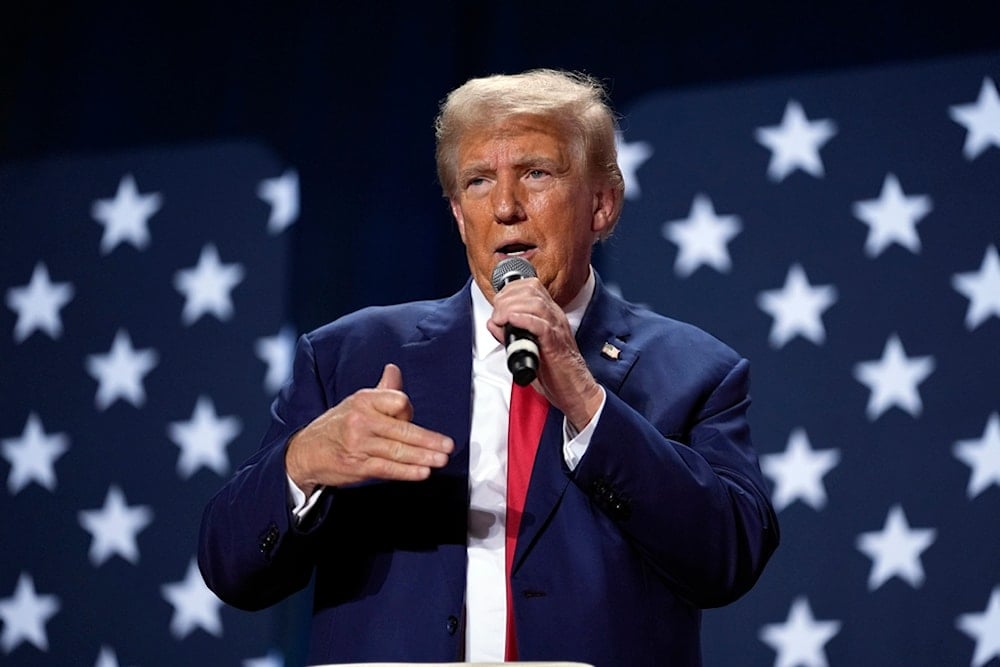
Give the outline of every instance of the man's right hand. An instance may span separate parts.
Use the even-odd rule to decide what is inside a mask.
[[[290,439],[285,455],[286,471],[294,483],[309,497],[318,486],[340,486],[373,479],[419,481],[428,478],[432,468],[443,468],[454,448],[453,439],[414,424],[412,405],[403,390],[401,370],[392,363],[385,365],[382,377],[375,388],[359,390],[322,414]]]

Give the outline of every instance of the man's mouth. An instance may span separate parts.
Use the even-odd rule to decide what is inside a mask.
[[[498,253],[510,256],[518,256],[523,255],[534,249],[536,246],[520,243],[515,243],[511,244],[505,245],[498,249]]]

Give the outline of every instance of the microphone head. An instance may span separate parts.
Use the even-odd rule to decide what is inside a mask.
[[[491,282],[495,291],[498,292],[508,283],[523,278],[532,278],[538,276],[532,264],[522,257],[509,257],[498,262],[492,274]]]

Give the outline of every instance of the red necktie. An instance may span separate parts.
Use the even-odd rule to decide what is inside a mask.
[[[506,660],[513,661],[518,659],[513,614],[513,602],[510,578],[518,531],[521,523],[525,500],[537,449],[549,407],[548,401],[530,386],[523,387],[515,383],[512,387],[509,421],[508,440],[506,537],[505,546],[507,585],[507,623]]]

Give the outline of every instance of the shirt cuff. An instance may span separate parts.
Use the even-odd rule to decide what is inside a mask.
[[[297,526],[300,524],[317,502],[324,487],[317,487],[315,491],[307,498],[305,494],[286,473],[286,477],[288,485],[288,501]]]
[[[587,450],[606,403],[606,392],[601,386],[602,400],[593,417],[583,429],[578,432],[565,417],[563,426],[564,438],[563,452],[564,459],[570,471],[574,471]]]

